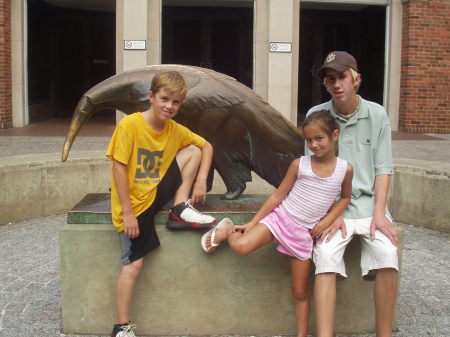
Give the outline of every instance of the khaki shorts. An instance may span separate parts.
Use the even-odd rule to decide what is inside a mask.
[[[345,278],[347,277],[343,255],[347,245],[355,235],[359,235],[361,242],[361,263],[362,277],[368,280],[373,280],[377,269],[392,268],[398,271],[398,264],[397,247],[380,231],[375,231],[375,239],[372,241],[370,237],[370,226],[372,217],[361,219],[343,219],[346,225],[347,233],[346,238],[342,238],[342,233],[339,229],[334,235],[329,242],[317,243],[314,248],[313,255],[313,259],[316,269],[316,275],[322,273],[336,273]]]

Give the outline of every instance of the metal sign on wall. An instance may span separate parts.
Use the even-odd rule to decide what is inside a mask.
[[[124,50],[146,50],[146,40],[124,40]]]
[[[287,53],[291,53],[292,51],[292,43],[286,42],[270,42],[270,47],[269,51],[272,52]]]

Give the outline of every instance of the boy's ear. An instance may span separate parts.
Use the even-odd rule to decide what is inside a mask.
[[[362,80],[361,74],[357,73],[359,74],[357,75],[355,81],[354,79],[354,84],[355,86],[359,86],[361,84],[361,80]]]
[[[151,90],[149,92],[149,98],[151,104],[153,99],[153,94]]]
[[[335,129],[332,133],[332,138],[335,142],[336,141],[339,139],[339,135],[340,131],[336,129],[336,131]]]

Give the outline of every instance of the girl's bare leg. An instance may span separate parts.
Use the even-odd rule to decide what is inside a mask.
[[[222,227],[216,229],[214,243],[220,244],[228,239],[229,247],[238,255],[246,255],[263,246],[273,241],[272,234],[266,225],[259,223],[250,229],[245,231],[244,233],[238,232],[233,232],[234,225],[230,223],[231,224],[226,224]],[[206,243],[207,247],[210,247],[211,243],[210,241],[211,237],[208,237]]]
[[[310,272],[311,264],[311,260],[300,260],[295,258],[291,258],[291,281],[293,294],[295,299],[296,309],[297,337],[306,337],[309,321],[310,302],[308,292],[308,281]]]
[[[267,245],[273,241],[273,237],[271,232],[267,226],[261,223],[259,223],[250,229],[245,231],[244,233],[238,232],[231,233],[228,237],[228,242],[231,249],[238,255],[246,255],[254,251],[263,246]]]

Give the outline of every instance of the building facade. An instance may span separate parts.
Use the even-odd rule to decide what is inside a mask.
[[[386,106],[393,130],[415,133],[450,133],[449,57],[450,51],[450,1],[446,0],[185,0],[94,0],[87,1],[63,0],[0,0],[0,36],[2,47],[0,54],[0,128],[19,127],[48,119],[69,117],[81,95],[93,85],[114,74],[151,64],[174,63],[202,66],[230,75],[250,87],[295,124],[301,122],[308,108],[330,98],[313,74],[330,50],[347,50],[357,58],[363,79],[360,91],[362,96]]]

